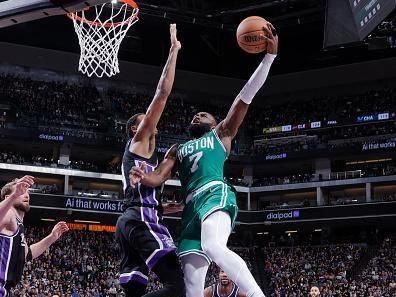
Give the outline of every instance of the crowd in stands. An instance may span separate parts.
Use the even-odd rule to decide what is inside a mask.
[[[347,286],[344,285],[348,283],[348,274],[353,266],[360,259],[362,250],[361,246],[349,245],[338,245],[336,246],[325,246],[313,247],[307,246],[288,248],[267,248],[262,251],[266,255],[265,264],[266,275],[271,279],[271,288],[273,292],[270,296],[308,296],[309,289],[312,284],[318,284],[322,289],[322,296],[345,296]]]
[[[396,193],[383,193],[374,196],[374,200],[378,201],[382,201],[387,202],[396,201]]]
[[[50,250],[37,259],[26,263],[22,281],[13,292],[14,297],[34,296],[43,297],[58,295],[62,297],[70,296],[75,297],[101,297],[124,296],[123,292],[119,284],[119,252],[113,234],[104,232],[74,231],[65,234],[62,239],[53,245]],[[50,232],[50,228],[28,226],[25,236],[29,245],[44,237]],[[152,292],[162,287],[161,283],[154,273],[150,273],[150,280],[146,292]],[[218,266],[211,265],[207,277],[207,285],[213,284],[218,278]],[[245,248],[236,248],[236,252],[247,261],[248,267],[251,268],[250,251]]]
[[[349,286],[349,291],[352,296],[363,296],[388,297],[396,295],[396,235],[391,236],[387,236],[384,240],[375,256],[370,261],[366,268],[359,276],[357,281],[352,281]]]
[[[105,166],[101,165],[97,165],[91,162],[82,160],[71,160],[68,165],[61,164],[58,160],[48,156],[47,157],[34,155],[36,156],[23,155],[23,156],[15,152],[0,152],[0,163],[16,164],[23,165],[29,165],[47,167],[69,169],[73,169],[86,171],[101,172],[106,172],[119,173],[118,165],[115,166],[109,163]]]
[[[393,88],[383,87],[373,89],[373,90],[358,94],[315,97],[308,100],[294,100],[292,97],[284,103],[279,105],[267,106],[264,108],[255,108],[249,111],[248,116],[248,125],[249,129],[253,134],[262,135],[262,129],[266,128],[292,124],[301,124],[319,121],[326,122],[330,120],[334,120],[341,124],[355,123],[358,116],[377,113],[394,112],[394,101],[396,97],[396,90]]]
[[[33,185],[29,190],[30,193],[34,193],[51,194],[59,194],[61,193],[59,188],[56,184],[50,185],[48,185],[40,184],[37,183]]]
[[[37,125],[54,125],[70,127],[103,128],[106,121],[106,109],[103,100],[94,86],[72,85],[62,82],[50,82],[36,81],[29,78],[19,77],[11,75],[3,75],[0,79],[0,98],[7,101],[12,102],[17,105],[21,115],[21,120],[26,124],[34,123]]]
[[[55,294],[60,296],[85,297],[105,297],[120,296],[121,290],[119,286],[118,275],[118,254],[117,247],[113,238],[113,234],[82,231],[68,231],[63,238],[52,246],[49,251],[43,254],[40,258],[26,263],[22,281],[13,293],[15,297],[32,296],[53,296],[50,294]],[[37,240],[46,236],[50,232],[49,228],[27,227],[26,236],[29,245]]]
[[[250,270],[254,273],[259,273],[254,269],[261,269],[268,287],[264,288],[268,296],[281,297],[294,296],[298,297],[307,296],[311,285],[317,285],[320,289],[322,297],[344,296],[361,297],[392,297],[396,292],[396,239],[395,234],[386,236],[378,248],[371,249],[373,254],[367,253],[368,247],[367,243],[353,244],[327,244],[315,245],[309,244],[310,240],[304,239],[302,245],[292,244],[285,248],[281,242],[261,249],[235,247],[231,248],[245,260]],[[31,296],[44,297],[56,295],[60,296],[85,297],[101,297],[124,296],[119,284],[119,273],[118,269],[119,257],[119,252],[112,233],[71,230],[39,258],[26,263],[22,281],[13,291],[14,297]],[[32,244],[50,232],[50,227],[26,226],[26,236],[28,244]],[[217,281],[219,268],[213,264],[209,268],[206,280],[206,287]],[[156,290],[163,285],[155,275],[151,273],[147,292]],[[258,259],[263,259],[263,265],[258,265]],[[370,260],[364,262],[368,256]],[[360,263],[367,263],[360,267]],[[260,282],[260,277],[256,276]]]
[[[103,191],[104,190],[94,190],[96,191],[85,189],[87,190],[77,191],[73,191],[73,193],[77,196],[92,198],[98,198],[107,199],[118,200],[120,196],[120,193]]]
[[[133,114],[145,111],[152,99],[154,90],[150,93],[141,89],[133,92],[110,89],[100,93],[94,86],[72,85],[65,82],[50,82],[36,81],[28,78],[11,75],[1,75],[0,80],[0,102],[11,102],[15,107],[17,115],[17,123],[30,127],[40,126],[40,130],[63,135],[96,139],[98,132],[114,133],[119,136],[115,138],[119,141],[124,141],[125,129],[125,122]],[[349,126],[356,122],[357,116],[387,112],[392,119],[395,112],[393,103],[396,96],[396,89],[384,87],[378,87],[365,93],[317,98],[307,98],[307,100],[287,100],[287,103],[262,107],[256,106],[249,111],[244,128],[247,135],[263,135],[262,129],[275,126],[333,120],[342,125],[350,124],[346,127],[295,132],[299,134],[316,135],[316,138],[280,144],[272,143],[266,146],[256,146],[246,143],[253,148],[249,151],[242,148],[233,153],[240,154],[256,154],[286,152],[298,152],[321,148],[331,148],[354,144],[350,142],[338,143],[329,143],[334,139],[347,139],[396,133],[394,122],[385,122],[378,124],[367,123],[363,125]],[[187,136],[187,129],[192,117],[196,112],[206,110],[215,115],[220,119],[224,117],[227,109],[221,108],[221,104],[206,101],[194,102],[188,102],[183,95],[174,93],[169,100],[158,127],[162,133],[183,137]]]
[[[280,176],[274,176],[255,178],[251,184],[247,181],[240,177],[226,176],[226,180],[233,185],[258,187],[265,186],[280,185],[313,182],[323,180],[330,180],[367,177],[392,175],[396,174],[396,164],[392,161],[387,162],[369,163],[362,163],[350,164],[341,168],[336,167],[328,176],[317,176],[311,171],[302,172]],[[120,169],[121,163],[119,159],[110,161],[104,164],[96,164],[92,162],[80,160],[71,160],[68,165],[59,164],[59,161],[50,157],[21,155],[14,152],[0,152],[0,163],[19,164],[59,168],[75,169],[79,170],[97,172],[104,172],[116,174],[120,174]]]
[[[276,176],[261,178],[255,179],[253,182],[252,186],[257,186],[257,187],[261,186],[282,185],[286,184],[305,183],[313,181],[315,181],[315,175],[312,173],[303,173],[299,174],[295,174],[278,177]]]

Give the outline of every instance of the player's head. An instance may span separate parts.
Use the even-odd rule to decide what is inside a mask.
[[[129,118],[129,119],[126,124],[126,133],[128,137],[129,138],[133,138],[137,130],[139,125],[143,120],[145,116],[145,114],[143,113],[138,113]],[[157,128],[156,130],[155,128],[155,134],[159,133],[158,132]]]
[[[17,198],[13,200],[13,207],[16,209],[26,213],[30,210],[30,203],[29,205],[30,199],[29,193],[27,190],[25,193],[21,195]],[[15,189],[16,184],[18,180],[19,179],[16,179],[12,181],[3,186],[1,190],[1,201],[2,201],[8,197]]]
[[[215,128],[217,124],[216,120],[213,115],[207,112],[197,112],[199,113],[195,114],[188,128],[191,137],[195,138],[199,138],[200,137],[211,130],[211,129]]]
[[[224,286],[228,286],[230,282],[231,282],[226,273],[222,270],[220,270],[219,275],[219,283]]]
[[[320,295],[320,291],[318,287],[316,286],[312,286],[310,290],[310,293],[309,293],[311,297],[319,297]]]

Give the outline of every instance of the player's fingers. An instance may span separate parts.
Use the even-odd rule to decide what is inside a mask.
[[[134,171],[130,173],[130,176],[142,177],[146,174],[144,172],[139,170],[140,171]]]
[[[146,173],[142,170],[140,169],[135,172],[133,172],[140,175],[144,175]]]
[[[142,168],[137,167],[133,167],[130,172],[130,174],[143,174],[145,173],[144,170],[140,169]]]
[[[27,178],[32,180],[36,179],[34,177],[29,175],[26,175],[24,176],[20,179]]]
[[[141,163],[139,168],[141,169],[145,169],[146,165],[146,162],[144,161]]]
[[[66,223],[67,222],[61,221],[57,223],[59,224],[58,225],[62,227],[62,228],[67,227],[68,227]]]
[[[22,177],[19,181],[22,181],[30,184],[30,185],[34,184],[34,178],[30,176],[26,176]]]
[[[269,24],[271,31],[271,32],[273,36],[277,36],[278,35],[276,30],[274,26],[271,24]]]
[[[264,36],[264,41],[265,39],[268,43],[272,43],[273,41],[274,40],[268,37],[269,36]]]
[[[26,182],[22,181],[21,181],[17,183],[17,187],[18,186],[23,189],[26,189],[30,187],[30,184]]]

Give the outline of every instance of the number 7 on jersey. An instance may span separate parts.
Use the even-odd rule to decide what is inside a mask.
[[[190,163],[193,159],[194,160],[190,170],[192,172],[190,173],[194,173],[197,170],[199,166],[198,165],[198,161],[202,158],[203,154],[203,152],[201,151],[195,154],[190,156],[189,159]]]

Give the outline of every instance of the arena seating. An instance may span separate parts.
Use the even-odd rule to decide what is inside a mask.
[[[363,259],[364,252],[368,247],[365,243],[352,244],[329,244],[317,246],[306,245],[284,247],[278,246],[259,249],[233,247],[233,250],[246,260],[249,269],[253,269],[252,265],[259,259],[264,259],[263,273],[270,280],[269,287],[265,289],[272,296],[284,297],[289,296],[307,296],[311,284],[318,284],[324,297],[337,296],[378,296],[389,297],[394,296],[396,289],[396,277],[394,273],[396,254],[396,238],[394,233],[386,236],[366,266],[356,275],[355,269]],[[70,231],[39,258],[27,263],[25,269],[22,281],[14,291],[14,296],[18,297],[27,296],[51,296],[55,294],[62,296],[93,296],[97,297],[106,296],[123,296],[118,280],[118,253],[113,234],[104,232]],[[50,227],[27,226],[26,237],[29,244],[35,242],[50,232]],[[217,280],[218,268],[212,264],[208,272],[206,285],[210,285]],[[155,274],[151,274],[148,291],[156,290],[161,284]]]

